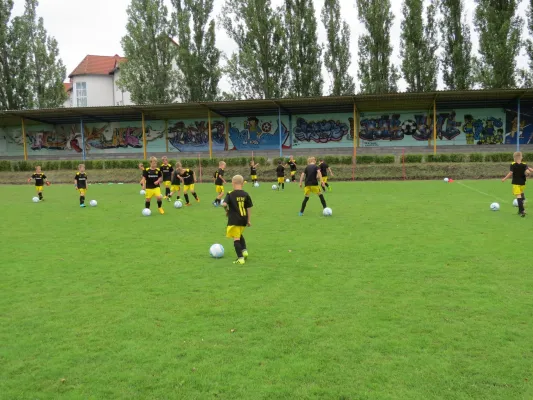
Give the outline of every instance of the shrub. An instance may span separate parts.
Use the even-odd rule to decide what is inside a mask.
[[[104,162],[100,160],[93,160],[92,163],[92,169],[104,169]]]
[[[524,161],[528,162],[533,161],[533,153],[523,153],[523,161]]]
[[[357,156],[356,158],[356,162],[360,164],[370,164],[374,162],[375,160],[375,156],[369,155],[364,155],[360,156]]]
[[[51,171],[54,170],[58,170],[60,166],[60,162],[58,161],[44,161],[42,165],[42,169],[45,170]]]
[[[407,154],[404,159],[406,163],[421,163],[423,159],[423,155],[419,154]]]
[[[427,162],[437,162],[435,163],[442,162],[450,162],[450,156],[447,154],[439,154],[433,155],[435,154],[429,154],[427,157]]]
[[[465,162],[466,158],[467,157],[463,154],[451,154],[449,155],[450,159],[450,162],[457,163]]]
[[[265,157],[254,157],[254,162],[264,166],[265,165],[267,165],[267,158]]]
[[[13,163],[13,171],[32,171],[35,169],[35,165],[41,165],[41,163],[39,162],[23,161],[19,161],[15,163]]]
[[[4,160],[0,160],[0,171],[10,171],[12,170],[12,166],[10,161]]]
[[[297,164],[298,165],[302,166],[306,166],[307,164],[307,157],[301,156],[297,157],[296,156],[295,160]]]
[[[340,164],[340,158],[337,156],[325,156],[324,159],[325,162],[330,165]]]
[[[393,164],[395,161],[395,157],[392,155],[386,155],[384,156],[375,156],[374,162],[376,163],[383,164]]]
[[[496,162],[511,162],[513,161],[513,157],[512,153],[487,153],[485,156],[485,161]]]
[[[469,162],[483,162],[484,160],[484,155],[481,153],[471,153],[469,156]]]
[[[341,164],[345,165],[349,165],[353,164],[353,156],[341,156],[339,162]]]

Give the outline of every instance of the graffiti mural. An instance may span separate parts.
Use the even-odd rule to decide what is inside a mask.
[[[282,148],[290,148],[290,142],[289,131],[286,124],[287,117],[282,117],[281,126],[281,130],[277,116],[265,117],[259,118],[255,116],[251,116],[246,118],[231,118],[229,121],[229,127],[228,132],[231,143],[229,150],[258,150],[279,149],[281,140]]]
[[[323,115],[315,114],[313,115],[298,115],[293,117],[293,147],[307,148],[320,147],[347,147],[353,145],[353,118],[349,118],[351,114],[345,114]]]
[[[198,121],[194,120],[180,120],[178,121],[169,121],[168,135],[169,147],[170,151],[188,152],[209,151],[208,120],[202,120]],[[226,146],[225,130],[225,126],[223,121],[216,120],[212,121],[211,130],[213,147],[213,151],[225,150]]]
[[[533,137],[533,114],[520,113],[520,127],[518,130],[518,114],[516,110],[506,110],[506,123],[506,132],[504,135],[504,144],[516,144],[518,139],[520,144],[531,144]]]

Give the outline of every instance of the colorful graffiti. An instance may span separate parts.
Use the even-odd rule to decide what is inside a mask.
[[[506,110],[506,132],[504,136],[504,144],[516,144],[518,139],[520,144],[531,144],[533,137],[533,115],[525,114],[520,112],[520,129],[518,129],[518,115],[517,111],[513,110]],[[519,135],[516,133],[519,132]]]
[[[209,151],[208,121],[202,120],[200,121],[173,121],[169,123],[168,134],[168,141],[171,146],[178,151],[183,152]],[[212,122],[211,132],[212,134],[213,150],[224,150],[226,146],[225,133],[225,126],[223,121],[216,120]]]
[[[289,140],[289,131],[286,126],[282,121],[280,130],[279,121],[277,117],[265,117],[261,120],[254,116],[243,119],[230,119],[228,132],[232,147],[229,149],[237,150],[278,149],[280,146],[280,132],[281,130],[281,143],[284,148],[291,147],[287,143]],[[237,126],[242,124],[243,128],[241,131]],[[272,129],[277,125],[276,130]]]
[[[296,125],[294,129],[294,138],[299,141],[306,142],[324,143],[341,141],[349,132],[349,127],[346,123],[336,120],[331,119],[327,120],[325,119],[317,121],[306,121],[303,117],[298,117],[296,121]]]

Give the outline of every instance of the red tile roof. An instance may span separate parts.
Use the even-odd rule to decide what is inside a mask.
[[[126,60],[126,59],[117,55],[111,56],[103,56],[87,55],[83,60],[74,70],[69,76],[69,78],[74,76],[85,75],[108,75],[115,67],[115,62],[120,61]]]
[[[72,83],[63,83],[65,91],[68,92],[72,90]]]

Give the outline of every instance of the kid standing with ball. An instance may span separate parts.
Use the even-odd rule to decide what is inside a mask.
[[[87,189],[87,175],[85,172],[85,165],[83,164],[79,164],[78,169],[78,171],[75,176],[74,180],[74,184],[75,188],[79,191],[80,197],[80,207],[83,208],[85,207],[84,200],[85,202],[85,196]]]
[[[44,183],[45,184],[49,187],[50,183],[47,179],[46,175],[41,171],[41,166],[36,166],[35,169],[35,173],[29,178],[28,179],[28,184],[33,178],[35,181],[35,187],[40,201],[44,201],[43,194],[42,195]]]
[[[157,201],[158,209],[161,215],[165,213],[162,207],[162,196],[161,192],[160,187],[163,177],[161,170],[157,166],[157,157],[150,157],[150,167],[145,169],[143,173],[143,190],[145,190],[145,208],[150,208],[151,201],[152,197],[156,197]]]
[[[519,215],[524,218],[526,214],[524,206],[525,196],[524,191],[526,183],[526,174],[533,171],[533,169],[529,167],[524,163],[522,161],[522,152],[516,152],[513,154],[514,162],[510,166],[510,172],[502,179],[502,183],[507,179],[512,176],[512,191],[517,200],[519,209]]]
[[[320,199],[323,209],[327,207],[325,199],[321,191],[320,184],[322,176],[320,170],[320,168],[316,165],[316,161],[315,157],[309,157],[308,160],[308,164],[304,171],[301,175],[300,180],[300,186],[301,188],[305,177],[304,199],[302,203],[301,209],[298,216],[303,216],[309,197],[311,193],[317,194]],[[324,183],[322,180],[322,187],[324,187]]]

